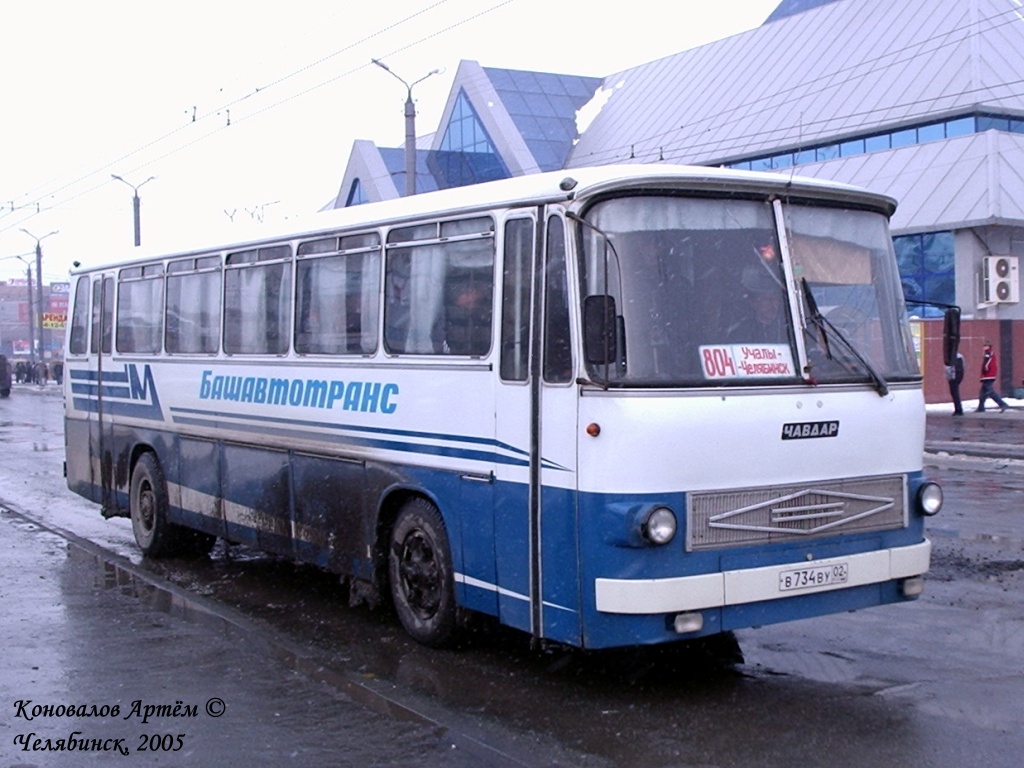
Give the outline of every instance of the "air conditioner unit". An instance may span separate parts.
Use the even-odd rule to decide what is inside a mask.
[[[984,301],[992,303],[1014,303],[1019,301],[1020,282],[1019,277],[1019,257],[1003,256],[990,256],[983,259],[983,289]]]

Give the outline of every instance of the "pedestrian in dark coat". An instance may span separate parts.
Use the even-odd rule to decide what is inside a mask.
[[[959,416],[963,415],[963,410],[960,392],[960,386],[963,380],[965,373],[965,368],[964,359],[961,353],[957,352],[952,364],[945,367],[945,371],[950,393],[954,407],[953,415]]]

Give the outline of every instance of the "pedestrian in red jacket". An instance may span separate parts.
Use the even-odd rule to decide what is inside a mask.
[[[985,342],[980,378],[981,387],[977,412],[984,412],[986,400],[990,398],[999,406],[1000,412],[1004,412],[1009,408],[995,389],[994,383],[998,375],[998,360],[991,343]]]

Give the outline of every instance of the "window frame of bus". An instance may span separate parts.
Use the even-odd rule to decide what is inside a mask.
[[[223,270],[222,257],[219,254],[172,260],[166,266],[164,300],[164,345],[165,353],[169,355],[215,355],[220,351],[223,299]],[[172,297],[175,293],[179,295],[203,295],[208,294],[216,299],[215,311],[207,312],[206,316],[209,322],[202,323],[202,313],[196,326],[199,332],[193,336],[201,341],[198,349],[188,348],[182,349],[180,332],[174,331],[175,344],[171,345],[172,329],[178,329],[183,318],[179,305],[172,306]],[[198,275],[200,280],[206,281],[208,275],[215,275],[219,278],[215,291],[198,292],[194,291],[172,291],[171,283]],[[176,312],[173,324],[170,315],[172,309]]]
[[[396,227],[388,231],[385,246],[383,278],[384,317],[382,331],[384,353],[390,356],[448,356],[486,358],[493,348],[496,252],[497,244],[495,217],[487,214],[437,220]],[[475,307],[483,310],[486,317],[486,348],[479,349],[473,346],[467,351],[451,351],[445,338],[439,341],[434,338],[437,323],[443,319],[443,311],[450,308],[446,300],[450,285],[447,277],[440,281],[441,299],[430,321],[430,329],[414,325],[413,310],[410,299],[395,298],[398,290],[394,277],[410,280],[413,250],[433,246],[438,248],[435,258],[440,255],[448,256],[443,247],[458,243],[469,243],[483,240],[489,240],[489,279],[485,286],[488,296]],[[395,263],[401,252],[409,252],[408,275],[395,274],[398,270]],[[391,330],[405,334],[404,344],[400,348]],[[400,309],[410,315],[403,325],[403,317],[393,317]],[[431,279],[428,284],[433,286],[438,282]],[[486,229],[481,230],[480,223],[486,224]],[[413,339],[417,333],[421,338]]]
[[[72,311],[71,329],[68,344],[69,355],[84,355],[88,353],[88,349],[90,325],[89,305],[91,281],[89,275],[80,275],[76,281],[75,296]]]
[[[93,354],[108,355],[112,353],[114,310],[114,277],[100,274],[92,285],[92,302],[90,344],[90,349]]]
[[[230,356],[286,356],[291,346],[293,308],[292,303],[292,247],[290,243],[274,243],[227,254],[224,266],[222,316],[222,345],[224,354]],[[237,285],[237,298],[234,294],[233,277],[259,270],[263,273],[254,293],[251,286]],[[282,295],[288,300],[284,309],[280,305]],[[276,303],[278,311],[276,315],[268,310]],[[250,302],[247,291],[254,294]],[[253,331],[264,331],[260,336]],[[278,282],[275,291],[274,279]]]
[[[114,335],[114,348],[118,354],[159,354],[163,349],[164,266],[161,262],[147,265],[122,268],[118,273]],[[139,287],[149,291],[149,295],[139,298]],[[138,344],[140,335],[150,343]],[[140,329],[146,333],[140,334]]]
[[[295,354],[303,356],[332,355],[373,356],[379,348],[380,328],[381,282],[383,267],[382,239],[378,230],[364,232],[338,235],[300,242],[297,247],[294,292],[293,347]],[[317,290],[318,283],[307,289],[305,277],[314,264],[337,259],[345,268],[344,316],[346,321],[345,338],[345,349],[330,349],[324,342],[324,329],[306,330],[309,326],[308,316],[314,298],[321,297]],[[357,339],[360,349],[350,349],[352,342],[348,337],[348,319],[350,314],[348,281],[353,275],[348,268],[351,257],[362,257],[363,261],[359,266],[359,310],[360,326]],[[376,258],[372,292],[367,289],[365,266],[367,257],[373,254]],[[361,304],[367,297],[376,304],[368,309]],[[372,323],[372,328],[364,329],[360,323],[365,319]],[[303,334],[309,335],[309,339],[302,339]]]

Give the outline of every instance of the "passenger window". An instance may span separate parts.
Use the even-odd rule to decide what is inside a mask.
[[[69,353],[78,355],[86,354],[88,337],[90,280],[87,276],[80,276],[77,281],[72,317],[72,324],[69,345]]]
[[[572,380],[572,362],[564,228],[560,218],[553,217],[548,220],[545,262],[544,313],[544,380],[553,383],[565,383]]]
[[[473,219],[460,222],[446,222],[441,225],[442,240],[437,225],[421,225],[397,231],[399,245],[389,248],[386,259],[385,290],[385,349],[392,354],[452,355],[482,357],[490,352],[493,322],[494,248],[493,228],[490,219]],[[430,233],[437,241],[411,244],[407,240],[414,236],[421,237]],[[394,231],[389,237],[389,243],[396,240]]]
[[[509,381],[526,381],[528,372],[530,345],[530,316],[532,303],[533,257],[534,225],[533,219],[513,219],[506,223],[504,241],[500,371],[502,379]]]

